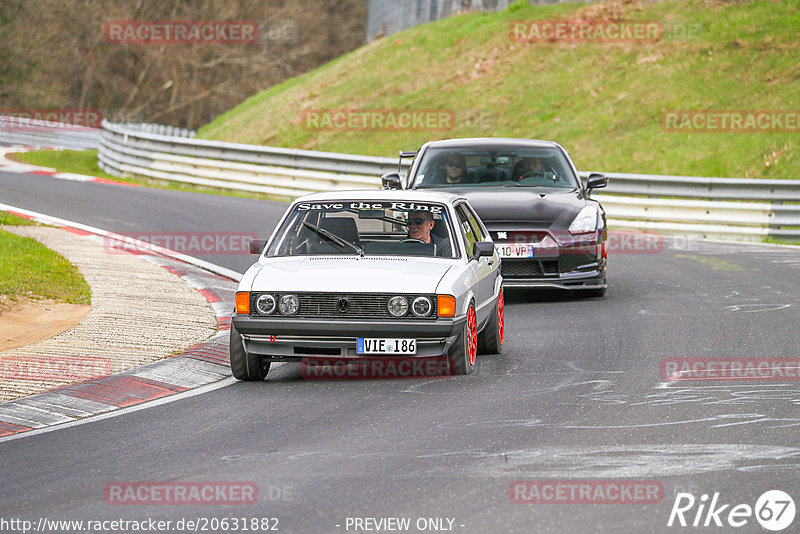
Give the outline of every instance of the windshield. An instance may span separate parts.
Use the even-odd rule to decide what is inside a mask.
[[[563,153],[556,148],[530,148],[509,146],[484,148],[476,147],[452,148],[428,148],[424,153],[411,188],[440,187],[541,187],[574,189],[579,187],[579,182]]]
[[[302,255],[421,256],[455,257],[457,247],[451,238],[451,227],[445,206],[433,203],[401,201],[397,202],[377,201],[324,201],[320,202],[302,202],[294,206],[267,250],[267,256],[273,257]]]

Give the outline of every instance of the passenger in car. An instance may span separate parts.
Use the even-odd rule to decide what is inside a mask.
[[[459,153],[453,153],[446,158],[445,165],[445,169],[446,173],[445,178],[445,183],[451,184],[468,182],[468,175],[466,169],[466,164],[465,157]]]
[[[418,239],[426,243],[433,243],[436,247],[436,255],[440,256],[451,257],[451,246],[448,238],[439,236],[430,232],[435,227],[435,222],[431,213],[426,211],[410,211],[408,217],[408,237],[412,239]]]

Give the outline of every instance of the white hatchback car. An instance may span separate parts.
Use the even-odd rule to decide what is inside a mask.
[[[504,312],[500,260],[487,230],[465,198],[450,193],[414,191],[349,191],[311,194],[293,201],[267,242],[251,242],[251,252],[261,254],[258,260],[244,275],[238,287],[230,337],[230,357],[232,373],[238,380],[264,380],[272,362],[324,358],[347,360],[388,357],[419,358],[446,357],[456,375],[472,373],[478,352],[500,353],[504,335]]]

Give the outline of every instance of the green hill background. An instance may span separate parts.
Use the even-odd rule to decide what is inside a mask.
[[[396,156],[398,149],[415,149],[428,140],[454,137],[503,136],[557,140],[568,149],[581,170],[741,177],[800,178],[799,133],[671,133],[662,126],[662,113],[672,110],[800,110],[800,0],[761,0],[749,2],[696,1],[622,2],[533,6],[521,1],[504,12],[463,14],[388,36],[347,54],[315,70],[264,90],[200,129],[200,138],[360,154]],[[568,18],[595,21],[654,21],[664,29],[657,42],[516,42],[510,35],[511,22]],[[438,110],[455,116],[454,128],[416,131],[397,127],[388,131],[320,130],[303,121],[308,110],[343,109]]]

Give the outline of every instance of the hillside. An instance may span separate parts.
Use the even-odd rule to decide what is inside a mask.
[[[563,144],[572,154],[579,168],[608,171],[739,177],[800,178],[799,129],[776,133],[757,129],[749,133],[668,131],[663,124],[665,113],[674,110],[794,110],[795,117],[800,109],[800,53],[796,30],[800,27],[800,1],[760,0],[751,2],[683,1],[648,2],[628,1],[589,5],[572,4],[533,6],[521,1],[502,13],[460,15],[380,39],[308,73],[261,92],[200,129],[200,137],[230,141],[395,157],[398,149],[413,149],[429,139],[477,136],[505,136],[553,139]],[[625,42],[548,41],[520,42],[511,38],[510,26],[513,21],[529,21],[527,28],[540,27],[547,20],[565,18],[597,23],[624,22],[656,23],[660,29],[657,40]],[[391,125],[382,131],[366,128],[324,128],[317,110],[382,110],[380,120],[397,118],[403,110],[432,110],[444,114],[439,126],[452,121],[453,128],[417,129]],[[334,117],[332,111],[324,111],[321,119]]]

